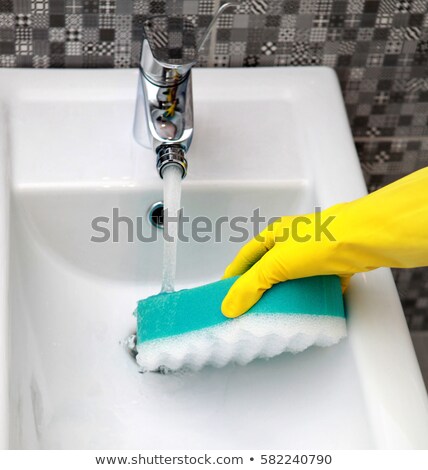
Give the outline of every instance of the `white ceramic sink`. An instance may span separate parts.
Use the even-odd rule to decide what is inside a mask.
[[[0,70],[0,253],[1,257],[0,366],[0,446],[16,448],[260,449],[310,448],[428,448],[428,414],[427,397],[391,274],[387,269],[353,277],[347,296],[349,338],[328,349],[313,347],[298,355],[285,354],[270,361],[256,361],[245,367],[207,368],[199,373],[177,375],[141,374],[121,342],[135,328],[132,312],[138,299],[159,291],[161,271],[161,243],[91,242],[91,220],[98,216],[111,217],[114,206],[124,215],[144,218],[150,205],[162,198],[162,184],[156,173],[154,156],[133,141],[132,128],[137,79],[136,70]],[[335,74],[328,68],[272,68],[268,69],[194,70],[195,139],[189,154],[189,174],[183,185],[183,207],[188,216],[204,215],[213,220],[220,216],[249,215],[257,207],[265,217],[302,213],[361,196],[366,193]],[[178,256],[178,287],[198,285],[218,278],[240,245],[224,241],[220,243],[181,243]]]

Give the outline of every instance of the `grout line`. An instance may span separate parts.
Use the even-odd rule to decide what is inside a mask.
[[[405,136],[401,137],[397,136],[392,136],[390,137],[355,137],[353,138],[354,142],[370,143],[373,142],[383,142],[400,141],[404,140],[407,141],[428,141],[428,136]]]

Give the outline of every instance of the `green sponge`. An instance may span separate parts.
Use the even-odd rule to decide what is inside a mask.
[[[244,315],[236,319],[229,319],[222,315],[220,307],[223,299],[236,278],[231,278],[194,288],[171,293],[162,293],[140,301],[135,312],[137,319],[137,362],[146,370],[154,370],[162,366],[175,370],[182,367],[197,369],[206,364],[224,365],[228,362],[247,363],[234,356],[242,355],[242,341],[258,343],[250,355],[244,353],[244,357],[269,357],[285,350],[303,350],[309,345],[306,340],[299,345],[295,338],[297,334],[304,335],[314,344],[322,343],[333,344],[346,334],[345,323],[345,314],[340,282],[338,276],[315,276],[276,284],[263,295],[259,302]],[[278,345],[273,348],[265,344],[267,336]],[[289,347],[291,338],[297,346]],[[228,350],[226,359],[224,350]]]

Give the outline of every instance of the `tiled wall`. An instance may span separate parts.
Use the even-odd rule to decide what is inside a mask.
[[[369,189],[373,190],[428,164],[428,0],[242,0],[235,13],[229,12],[222,16],[212,37],[201,56],[200,65],[216,67],[310,65],[327,65],[335,68],[340,80],[356,144]],[[176,19],[186,15],[189,21],[202,30],[209,22],[213,13],[222,2],[217,0],[0,0],[0,67],[132,67],[137,66],[143,20],[149,16],[166,14],[171,18],[170,27],[179,42],[181,22]],[[428,268],[395,272],[400,293],[411,329],[428,329]],[[161,34],[157,40],[166,41]]]

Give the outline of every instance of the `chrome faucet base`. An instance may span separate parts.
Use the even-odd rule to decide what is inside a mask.
[[[153,149],[156,153],[158,147],[166,145],[180,145],[186,152],[190,146],[193,133],[193,107],[191,73],[189,72],[185,78],[175,85],[166,86],[152,83],[140,68],[134,124],[134,138],[142,146]]]

